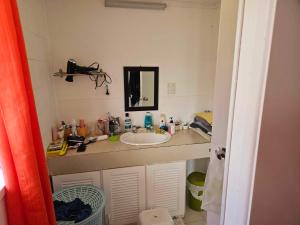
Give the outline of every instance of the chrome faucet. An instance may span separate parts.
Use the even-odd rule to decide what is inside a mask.
[[[133,133],[137,133],[137,127],[136,126],[132,126],[132,131]]]
[[[146,128],[148,130],[146,131],[153,132],[154,130],[153,126],[149,126]]]

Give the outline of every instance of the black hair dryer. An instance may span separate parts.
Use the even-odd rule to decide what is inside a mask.
[[[99,67],[99,65],[98,63],[93,63],[91,66],[87,67],[82,66],[78,66],[76,60],[72,59],[69,59],[67,63],[67,74],[73,74],[77,73],[82,74],[92,75],[92,72],[94,72],[98,71]],[[65,80],[69,82],[73,82],[73,77],[72,75],[68,75]],[[96,67],[92,67],[92,65],[96,65],[95,64],[98,66]]]
[[[67,74],[74,74],[76,69],[76,61],[72,59],[69,59],[67,63]],[[73,77],[72,75],[68,75],[65,80],[69,82],[73,82]]]

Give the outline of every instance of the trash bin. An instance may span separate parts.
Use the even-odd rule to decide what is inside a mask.
[[[205,179],[206,174],[199,172],[192,172],[187,178],[188,204],[190,208],[197,211],[201,211],[201,207],[203,194]]]
[[[73,186],[54,193],[53,195],[53,199],[55,200],[67,202],[71,202],[72,201],[76,198],[78,198],[86,204],[90,205],[92,209],[92,213],[89,217],[82,221],[77,223],[74,223],[74,221],[57,221],[57,225],[74,225],[72,224],[81,225],[102,225],[104,220],[103,215],[104,215],[105,197],[103,191],[99,188],[92,185],[79,185],[77,186]]]

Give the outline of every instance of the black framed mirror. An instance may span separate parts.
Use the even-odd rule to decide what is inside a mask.
[[[158,110],[158,102],[159,80],[159,67],[130,67],[126,66],[124,69],[124,92],[125,111],[147,111]]]

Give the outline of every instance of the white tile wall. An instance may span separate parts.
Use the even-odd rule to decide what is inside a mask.
[[[46,147],[51,140],[51,127],[56,119],[56,111],[54,106],[53,81],[50,75],[49,64],[49,42],[48,27],[46,13],[46,6],[44,0],[19,0],[18,3],[19,12],[22,25],[23,33],[25,40],[26,47],[33,89],[40,127],[44,145]]]
[[[55,91],[57,99],[57,113],[59,119],[67,120],[83,118],[89,121],[94,121],[100,116],[109,111],[114,114],[124,116],[123,75],[123,66],[133,65],[160,66],[159,112],[154,112],[155,123],[159,123],[159,113],[165,113],[169,116],[185,120],[189,120],[194,112],[212,108],[212,104],[215,70],[219,13],[219,9],[214,9],[174,7],[168,7],[165,11],[104,8],[103,1],[95,0],[84,1],[80,0],[47,0],[47,5],[53,62],[52,73],[61,68],[66,69],[67,58],[74,58],[82,65],[88,65],[94,61],[98,61],[108,73],[112,76],[111,95],[106,97],[104,88],[94,89],[94,84],[86,77],[74,78],[74,83],[69,83],[59,78],[55,79]],[[131,113],[134,123],[139,124],[143,123],[144,112]],[[171,82],[176,84],[176,94],[168,95],[166,85]]]
[[[44,143],[45,147],[51,139],[51,126],[56,120],[83,119],[94,121],[100,116],[109,111],[115,115],[124,116],[123,75],[123,66],[132,65],[160,66],[159,112],[153,112],[155,121],[158,124],[160,113],[187,121],[191,119],[194,112],[212,108],[219,15],[219,8],[198,8],[170,7],[165,11],[139,10],[108,8],[103,8],[103,1],[94,0],[86,1],[76,0],[72,1],[64,0],[19,0],[18,2],[26,45],[36,103]],[[94,85],[88,78],[76,77],[74,83],[69,83],[59,78],[53,78],[51,74],[61,68],[66,69],[66,62],[68,58],[76,58],[81,65],[86,65],[97,60],[113,78],[113,83],[110,88],[111,95],[106,97],[104,88],[94,90]],[[130,114],[135,124],[143,124],[144,112],[135,112]],[[176,84],[176,94],[168,95],[166,85],[171,82]],[[48,37],[48,23],[50,35]]]

